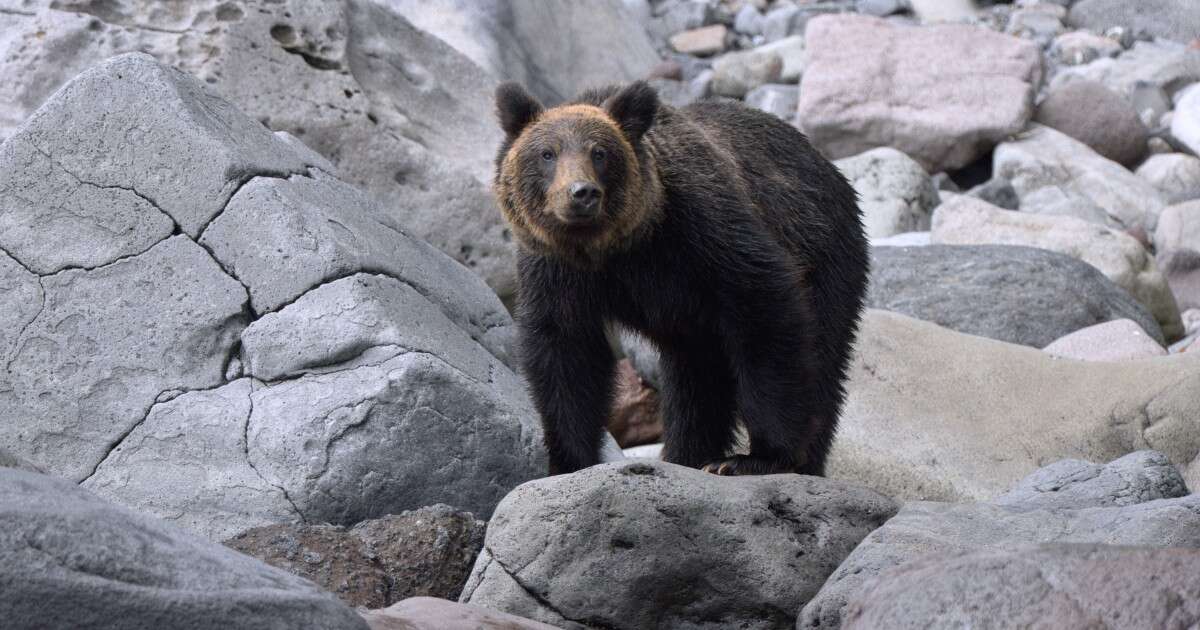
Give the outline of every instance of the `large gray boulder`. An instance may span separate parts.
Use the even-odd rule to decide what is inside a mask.
[[[1113,467],[1120,470],[1101,470],[1069,499],[1045,502],[1036,494],[1027,503],[1015,499],[1002,506],[992,503],[942,503],[918,501],[905,504],[897,515],[865,538],[801,612],[796,628],[838,628],[844,619],[846,603],[861,595],[870,578],[930,555],[1000,550],[1022,545],[1046,543],[1096,543],[1164,548],[1175,547],[1200,548],[1200,495],[1188,495],[1177,477],[1169,483],[1139,484],[1145,492],[1129,494],[1119,483],[1109,483],[1111,477],[1130,473],[1128,465],[1138,466],[1137,462],[1123,462]],[[1146,459],[1147,476],[1171,475],[1154,459]],[[1036,479],[1023,485],[1039,483]]]
[[[379,0],[420,28],[442,39],[497,79],[519,81],[547,103],[558,103],[571,98],[588,88],[644,78],[660,60],[647,34],[621,0],[595,0],[584,3],[519,0],[503,2],[481,2],[471,0]]]
[[[281,630],[295,628],[366,629],[366,624],[348,607],[310,582],[154,519],[111,504],[64,480],[12,469],[0,469],[0,610],[6,629],[29,630],[36,628],[103,628],[148,630],[167,627],[185,629],[269,628]]]
[[[319,168],[325,162],[297,141],[268,132],[182,73],[136,53],[107,61],[66,86],[0,148],[0,205],[2,218],[29,235],[0,258],[0,292],[17,301],[0,303],[0,346],[5,362],[0,384],[0,447],[115,500],[221,540],[249,527],[314,519],[343,525],[444,501],[486,517],[507,490],[544,472],[545,460],[536,413],[511,367],[512,322],[500,301],[480,278],[416,236],[390,225],[380,204]],[[71,174],[61,185],[87,212],[60,212],[62,197],[35,186],[38,175],[60,171]],[[76,224],[101,247],[74,246],[47,235],[45,221],[70,235]],[[166,233],[121,228],[145,217],[180,227]]]
[[[1177,339],[1183,335],[1183,327],[1176,299],[1152,256],[1137,239],[1122,231],[1068,216],[1047,215],[1003,210],[971,196],[954,196],[937,207],[932,222],[932,242],[936,244],[963,245],[995,244],[1035,247],[1061,253],[1083,261],[1095,267],[1149,310],[1168,339]]]
[[[983,155],[999,141],[1023,128],[1034,112],[1034,98],[1042,76],[1040,51],[1034,43],[994,32],[982,27],[959,24],[920,26],[897,25],[879,18],[856,15],[837,15],[812,18],[805,33],[808,61],[802,80],[798,122],[815,146],[830,158],[842,158],[881,146],[891,146],[914,158],[930,173],[963,167]]]
[[[237,3],[212,0],[167,4],[150,0],[25,0],[17,10],[0,13],[0,140],[8,136],[60,87],[100,59],[139,50],[201,79],[212,91],[268,128],[290,132],[331,161],[338,174],[381,200],[389,224],[411,231],[472,269],[504,296],[512,294],[515,281],[512,243],[488,189],[494,155],[502,135],[493,118],[490,94],[496,79],[441,40],[413,26],[393,10],[374,0],[327,2],[253,0]],[[192,195],[196,211],[221,207],[236,187],[262,171],[263,144],[252,134],[232,134],[229,148],[260,148],[260,154],[230,151],[229,186]],[[165,173],[151,173],[137,190],[165,207],[169,191],[190,190],[169,178],[154,184]],[[189,162],[198,173],[222,170],[225,161],[196,157]],[[160,154],[130,154],[125,158],[153,166]],[[295,173],[294,164],[270,164],[274,174]],[[161,228],[149,223],[127,237],[133,238]],[[95,133],[85,126],[73,126],[73,133]],[[192,224],[181,219],[181,226],[195,237]],[[110,197],[131,193],[110,188]],[[154,117],[158,110],[148,107],[143,115]],[[110,101],[97,97],[94,108]]]
[[[1069,333],[1091,325],[1115,319],[1126,318],[1136,321],[1160,344],[1164,342],[1162,330],[1145,307],[1091,265],[1064,254],[1033,247],[1009,245],[932,245],[921,247],[872,247],[873,263],[867,306],[897,312],[961,332],[1040,348]]]
[[[797,475],[726,478],[662,462],[638,460],[600,466],[519,486],[501,503],[489,524],[485,546],[460,600],[567,628],[791,628],[800,605],[807,601],[846,554],[866,535],[895,512],[893,501],[853,484]]]
[[[996,175],[1010,181],[1020,198],[1020,211],[1042,214],[1067,215],[1127,230],[1139,229],[1148,234],[1153,233],[1160,213],[1165,206],[1162,196],[1153,185],[1130,172],[1119,164],[1103,157],[1084,144],[1058,131],[1042,125],[1035,125],[1012,140],[1000,144],[993,154],[993,170]]]
[[[1148,450],[1134,452],[1105,464],[1098,464],[1076,459],[1063,459],[1039,469],[1022,480],[1008,492],[990,501],[996,505],[1043,509],[1076,509],[1086,507],[1117,507],[1137,504],[1159,499],[1184,497],[1189,494],[1187,486],[1173,463],[1161,452]]]
[[[954,332],[893,313],[870,310],[865,314],[847,386],[848,396],[827,466],[830,477],[857,481],[894,498],[965,501],[995,498],[1045,463],[1067,458],[1089,461],[1109,461],[1148,447],[1162,452],[1193,483],[1200,478],[1200,431],[1200,356],[1187,354],[1118,363],[1090,362],[1060,359],[1038,350]]]
[[[1181,2],[1170,0],[1140,0],[1133,2],[1122,0],[1080,0],[1071,6],[1067,20],[1070,25],[1099,32],[1103,32],[1111,28],[1120,27],[1132,30],[1136,36],[1148,38],[1162,38],[1188,43],[1195,39],[1200,39],[1200,5],[1190,2]]]
[[[872,581],[848,607],[843,629],[869,630],[877,628],[918,629],[1009,627],[1052,627],[1064,630],[1103,628],[1157,629],[1193,627],[1200,623],[1200,581],[1194,568],[1200,560],[1200,550],[1081,544],[1055,544],[1032,547],[933,556],[911,562]]]

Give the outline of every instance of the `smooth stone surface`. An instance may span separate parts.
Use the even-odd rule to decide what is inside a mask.
[[[1163,341],[1163,333],[1148,310],[1094,267],[1069,256],[1039,248],[1004,245],[933,245],[922,247],[874,247],[871,283],[867,298],[867,306],[898,312],[962,332],[1039,348],[1068,333],[1112,319],[1128,318],[1137,322],[1157,341]]]
[[[0,583],[4,583],[4,597],[0,598],[0,611],[6,628],[113,628],[126,629],[177,628],[223,630],[238,628],[290,629],[295,628],[364,629],[366,625],[355,612],[312,583],[211,542],[205,541],[160,521],[111,504],[65,480],[6,468],[0,470]]]
[[[772,114],[790,123],[794,118],[799,96],[799,88],[793,85],[767,84],[755,88],[745,95],[745,103],[749,106]]]
[[[712,92],[717,95],[741,99],[749,92],[765,84],[781,82],[782,77],[783,61],[777,53],[763,53],[756,50],[728,53],[717,58],[713,63]]]
[[[923,246],[931,244],[931,233],[927,231],[921,231],[917,232],[905,232],[887,237],[870,240],[872,247],[914,247]]]
[[[924,557],[871,581],[847,608],[844,630],[883,628],[940,629],[993,626],[999,620],[1012,627],[1039,627],[1051,625],[1062,630],[1080,630],[1100,627],[1121,628],[1183,628],[1200,624],[1200,582],[1194,569],[1200,549],[1159,549],[1103,545],[1058,545]]]
[[[1157,259],[1165,277],[1172,290],[1176,295],[1179,306],[1183,310],[1200,308],[1200,250],[1192,249],[1169,249],[1158,252]]]
[[[1164,153],[1151,156],[1136,169],[1136,174],[1150,183],[1161,193],[1166,203],[1176,204],[1200,199],[1200,158],[1182,153]]]
[[[1200,200],[1169,206],[1164,210],[1158,227],[1154,234],[1155,246],[1161,251],[1188,249],[1200,252]]]
[[[856,156],[835,161],[838,168],[858,193],[865,231],[869,238],[883,238],[902,233],[928,230],[932,210],[940,201],[938,192],[930,177],[917,162],[895,149],[884,147],[868,151]]]
[[[1092,265],[1145,306],[1158,322],[1167,339],[1180,338],[1183,330],[1175,297],[1152,257],[1137,239],[1124,232],[1067,216],[1041,215],[1003,210],[968,196],[954,196],[935,209],[932,225],[932,241],[937,244],[964,245],[980,245],[984,244],[1029,246],[1062,253]]]
[[[996,497],[1045,463],[1067,458],[1107,462],[1138,450],[1161,450],[1192,484],[1200,477],[1200,442],[1195,425],[1200,417],[1200,355],[1186,354],[1120,363],[1066,361],[1037,350],[954,332],[898,314],[869,310],[864,318],[847,387],[848,398],[828,464],[829,477],[857,481],[895,498],[952,501],[978,500]]]
[[[1200,153],[1200,85],[1194,85],[1183,90],[1177,98],[1170,125],[1171,135],[1185,145],[1194,153]]]
[[[707,56],[716,54],[725,51],[727,28],[723,25],[718,24],[694,29],[675,34],[669,40],[671,46],[676,52],[700,56]]]
[[[1150,85],[1162,88],[1169,95],[1193,82],[1200,80],[1200,50],[1192,49],[1182,43],[1160,40],[1154,42],[1138,41],[1127,51],[1114,58],[1101,58],[1083,65],[1060,68],[1051,81],[1051,89],[1065,82],[1081,79],[1088,79],[1100,82],[1119,94],[1129,96],[1140,85]]]
[[[1033,114],[1034,95],[1042,75],[1040,53],[1033,43],[969,25],[897,26],[876,17],[841,15],[813,18],[805,35],[809,58],[802,82],[798,121],[815,146],[832,159],[842,158],[881,146],[892,146],[917,160],[929,173],[964,167],[986,153],[998,141],[1021,130]]]
[[[371,630],[556,630],[554,626],[477,606],[428,597],[413,597],[397,603],[385,609],[360,612]]]
[[[1087,145],[1104,157],[1129,167],[1135,166],[1144,155],[1149,132],[1128,100],[1095,81],[1081,80],[1067,83],[1053,89],[1039,105],[1035,117],[1037,122],[1062,132]]]
[[[1099,155],[1086,145],[1058,131],[1042,125],[1035,125],[1012,140],[998,145],[993,156],[993,171],[996,176],[1009,180],[1020,197],[1020,211],[1041,214],[1067,215],[1128,230],[1138,228],[1152,234],[1165,203],[1157,189],[1118,164]]]
[[[1182,547],[1193,549],[1200,547],[1200,494],[1114,507],[1046,508],[1023,505],[963,504],[916,501],[905,504],[897,515],[866,538],[842,564],[818,594],[802,611],[796,627],[837,628],[847,617],[847,603],[865,595],[864,590],[875,577],[931,555],[1003,550],[1027,544],[1060,543],[1097,543],[1161,548]]]
[[[1011,182],[1003,178],[993,177],[987,181],[971,188],[963,194],[974,197],[1000,208],[1008,210],[1019,210],[1020,199]]]
[[[1120,319],[1091,326],[1069,334],[1052,342],[1043,349],[1046,353],[1061,358],[1088,361],[1098,361],[1113,362],[1145,359],[1166,355],[1167,351],[1147,335],[1137,323],[1127,319]]]
[[[661,462],[638,460],[600,466],[524,484],[505,498],[490,521],[483,551],[460,601],[519,615],[561,627],[791,628],[797,611],[859,540],[895,512],[893,501],[852,484],[819,478],[791,475],[726,478]],[[706,576],[722,576],[716,583]]]
[[[1140,0],[1133,2],[1122,0],[1079,0],[1070,7],[1068,22],[1074,26],[1100,32],[1115,27],[1124,27],[1132,29],[1136,35],[1152,38],[1163,38],[1186,43],[1200,38],[1200,5],[1170,0]]]

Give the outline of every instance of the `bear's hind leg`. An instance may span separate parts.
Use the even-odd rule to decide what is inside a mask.
[[[663,373],[664,448],[662,457],[665,461],[695,468],[726,456],[734,442],[736,426],[735,415],[736,388],[728,361],[713,344],[707,347],[699,343],[683,347],[663,348],[660,362]]]

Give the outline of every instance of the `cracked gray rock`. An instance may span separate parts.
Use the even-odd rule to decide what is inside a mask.
[[[496,364],[497,378],[481,382],[432,355],[401,351],[382,362],[270,384],[252,393],[253,409],[247,434],[250,462],[273,485],[285,488],[306,521],[350,525],[362,520],[436,503],[453,501],[455,506],[486,518],[509,489],[542,473],[546,466],[536,414],[522,391],[520,381]]]
[[[991,501],[997,505],[1043,509],[1097,507],[1117,507],[1161,499],[1182,497],[1188,495],[1188,488],[1178,471],[1168,458],[1160,452],[1147,450],[1135,452],[1102,465],[1075,459],[1061,460],[1038,470],[1021,481],[1011,491]]]
[[[167,239],[142,254],[90,270],[67,270],[41,278],[44,306],[11,343],[0,385],[0,445],[43,466],[48,471],[80,482],[91,474],[110,449],[137,425],[163,391],[210,388],[221,384],[228,354],[245,324],[246,290],[222,271],[203,248],[181,235]]]
[[[294,135],[324,157],[318,165],[311,151],[298,152],[304,163],[329,171],[366,190],[381,201],[391,223],[427,240],[480,275],[505,298],[515,291],[514,245],[488,189],[501,132],[494,122],[490,92],[497,80],[441,40],[416,28],[394,10],[370,0],[329,3],[257,0],[236,3],[208,0],[165,5],[151,0],[25,0],[21,12],[0,13],[0,136],[4,138],[65,83],[101,58],[138,50],[201,79],[208,89],[250,116],[227,149],[241,142],[250,149],[267,150],[260,124]],[[172,192],[190,189],[170,180],[190,173],[155,171],[139,182],[139,190],[173,216]],[[230,191],[223,188],[193,198],[186,208],[199,214],[222,206]],[[191,162],[194,175],[224,168],[226,159],[244,157],[233,151],[229,156],[201,155]],[[96,156],[155,161],[168,152],[110,153],[97,146]],[[228,175],[234,179],[249,179],[244,166],[234,161]],[[275,174],[303,172],[292,165],[276,165]],[[192,222],[174,216],[187,233],[195,235]],[[189,115],[220,114],[201,106]],[[160,108],[146,107],[143,114],[152,118]],[[97,98],[92,107],[103,108],[109,100]]]
[[[515,614],[563,628],[791,628],[798,608],[814,594],[832,570],[864,536],[895,513],[893,501],[857,485],[829,479],[792,475],[727,478],[652,460],[632,460],[523,484],[502,501],[489,524],[484,547],[459,601]]]
[[[354,611],[308,581],[144,515],[111,504],[63,479],[0,467],[0,582],[5,586],[0,609],[6,627],[15,629],[83,627],[140,630],[166,627],[196,630],[320,628],[366,630],[367,625]]]
[[[381,204],[324,171],[323,160],[288,135],[271,133],[215,97],[194,79],[136,53],[105,62],[62,89],[0,152],[23,156],[5,176],[24,182],[71,164],[63,182],[115,181],[92,191],[81,215],[46,188],[2,189],[0,215],[34,224],[44,219],[68,233],[77,222],[85,239],[95,240],[91,259],[53,258],[80,250],[51,239],[48,248],[32,235],[19,254],[0,253],[0,447],[115,500],[220,540],[250,527],[315,519],[343,524],[445,501],[487,516],[507,490],[545,471],[540,427],[521,380],[509,367],[513,320],[482,279],[415,235],[388,225]],[[128,218],[169,219],[171,205],[122,194],[175,181],[174,199],[188,199],[188,177],[205,171],[190,162],[204,155],[232,156],[256,138],[265,145],[246,150],[278,154],[282,163],[317,163],[304,174],[230,173],[225,181],[238,183],[227,202],[199,215],[213,220],[194,235],[181,225],[172,236],[142,230]],[[121,104],[95,122],[111,156],[89,167],[90,146],[34,150],[35,142],[51,142],[38,121],[69,119],[71,109],[92,112],[86,93]],[[133,159],[121,173],[117,156],[157,155],[161,163],[149,174]],[[216,203],[207,179],[197,184],[196,203]],[[65,263],[89,265],[45,273]],[[112,204],[94,195],[116,193]]]
[[[1194,488],[1200,475],[1200,356],[1179,355],[1118,363],[1072,361],[1053,357],[1039,350],[959,333],[893,313],[868,310],[863,319],[847,386],[848,395],[826,471],[832,477],[856,481],[895,498],[947,501],[988,500],[1000,495],[1047,462],[1069,459],[1107,462],[1141,449],[1161,451]]]
[[[355,188],[316,170],[311,177],[259,178],[245,185],[199,239],[249,288],[252,309],[258,314],[272,312],[292,302],[314,286],[361,272],[380,273],[401,278],[433,303],[474,338],[503,360],[509,360],[513,335],[511,317],[495,294],[475,275],[414,235],[389,227],[381,217],[383,210]]]
[[[1200,495],[1186,495],[1186,489],[1175,484],[1138,494],[1128,494],[1120,484],[1109,483],[1113,476],[1164,476],[1159,458],[1147,455],[1108,464],[1095,479],[1068,483],[1065,493],[1055,496],[1028,492],[1028,487],[1052,478],[1060,478],[1065,468],[1079,468],[1074,462],[1056,464],[1033,474],[999,503],[941,503],[918,501],[905,504],[891,520],[868,535],[846,559],[802,611],[795,628],[838,628],[846,618],[846,603],[862,595],[870,579],[932,554],[956,554],[977,551],[997,551],[1030,544],[1057,543],[1095,543],[1163,548],[1200,548]],[[1163,494],[1174,498],[1154,498]]]
[[[153,406],[145,419],[117,446],[82,485],[103,498],[174,523],[215,541],[254,527],[301,520],[299,514],[282,489],[271,485],[252,467],[247,454],[246,433],[251,411],[252,379],[242,379],[209,391],[189,392]]]
[[[1128,546],[1055,544],[952,555],[938,555],[914,561],[874,580],[848,607],[844,630],[984,628],[998,626],[1028,628],[1046,626],[1067,630],[1091,628],[1190,628],[1200,623],[1200,585],[1195,568],[1200,559],[1200,549],[1156,549]]]

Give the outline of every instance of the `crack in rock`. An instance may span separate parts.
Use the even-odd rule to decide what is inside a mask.
[[[251,386],[247,395],[248,401],[248,410],[243,426],[242,437],[243,453],[247,464],[264,483],[280,491],[285,500],[291,505],[297,516],[303,524],[310,523],[308,519],[292,498],[286,488],[280,485],[273,483],[264,476],[254,463],[250,454],[249,441],[249,428],[254,409],[253,397],[255,384],[262,385],[255,379],[251,379]]]
[[[561,611],[544,596],[527,585],[497,557],[493,550],[485,545],[484,549],[488,552],[490,559],[525,592],[540,604],[563,619],[567,621],[587,627],[603,630],[618,630],[618,628],[598,620],[590,620],[586,621],[570,617]]]
[[[42,277],[33,274],[38,284],[41,296],[41,303],[37,312],[30,320],[23,325],[18,333],[13,339],[12,354],[6,359],[5,372],[11,372],[12,363],[16,360],[20,352],[23,347],[21,341],[27,331],[41,316],[45,312],[47,302],[45,286],[42,282]]]

